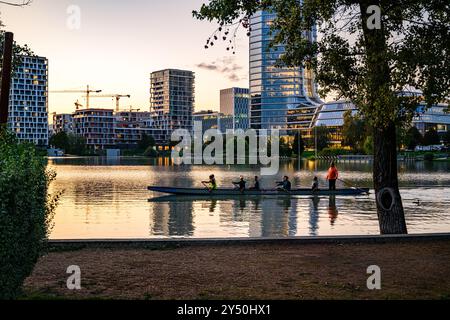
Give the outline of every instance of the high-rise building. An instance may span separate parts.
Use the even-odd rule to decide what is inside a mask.
[[[233,117],[233,130],[241,129],[245,130],[249,128],[249,106],[250,100],[249,89],[245,88],[238,88],[234,87],[234,88],[225,89],[220,91],[220,112],[225,115]]]
[[[192,132],[193,126],[193,114],[195,99],[195,74],[190,71],[171,69],[167,69],[152,73],[150,82],[151,108],[154,128],[164,130],[167,136],[168,141],[172,132],[177,129],[186,129]]]
[[[73,115],[71,114],[61,114],[53,113],[53,125],[52,123],[53,130],[53,134],[56,134],[61,132],[70,133],[74,134],[74,126]]]
[[[115,118],[113,109],[84,109],[82,110],[77,110],[73,115],[75,131],[75,135],[85,137],[87,146],[97,149],[106,149],[115,146]]]
[[[316,92],[316,86],[312,71],[299,67],[292,68],[282,67],[277,67],[276,64],[280,57],[285,51],[284,45],[278,45],[274,48],[268,48],[273,36],[271,29],[272,22],[277,15],[265,11],[261,11],[254,14],[250,20],[251,31],[250,36],[250,93],[251,97],[250,112],[250,126],[255,129],[279,129],[284,131],[309,130],[312,125],[312,119],[320,102]],[[316,40],[317,31],[315,29],[304,33],[312,41]]]
[[[22,62],[16,71],[12,81],[9,105],[8,124],[8,128],[14,132],[20,141],[28,141],[40,146],[48,146],[48,61],[45,57],[27,56],[21,56]]]

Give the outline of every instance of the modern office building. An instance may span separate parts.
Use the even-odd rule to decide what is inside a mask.
[[[275,15],[265,11],[259,11],[252,16],[250,20],[251,31],[250,36],[250,96],[251,100],[250,109],[250,126],[255,129],[279,129],[283,132],[290,133],[299,130],[310,130],[317,106],[321,104],[316,92],[317,88],[312,71],[301,67],[291,68],[275,66],[278,60],[285,51],[284,45],[279,45],[274,48],[269,48],[270,42],[273,38],[270,28]],[[309,32],[305,32],[305,36],[311,41],[316,41],[316,29]]]
[[[314,119],[314,127],[326,126],[330,135],[330,143],[336,146],[340,146],[342,141],[342,128],[344,124],[344,115],[349,109],[354,117],[358,112],[356,106],[348,101],[343,100],[322,104],[319,108],[318,106],[318,111]]]
[[[228,115],[217,112],[210,110],[207,111],[202,111],[195,113],[193,117],[195,122],[201,122],[202,126],[203,134],[208,130],[213,129],[218,129],[221,133],[226,134],[228,130],[235,131],[235,119],[233,115]]]
[[[21,56],[22,62],[18,68],[12,80],[9,105],[8,124],[8,128],[14,132],[20,141],[28,141],[40,146],[48,146],[48,140],[48,60],[44,57]]]
[[[170,136],[173,131],[177,129],[186,129],[191,131],[193,127],[193,114],[195,99],[195,74],[190,71],[171,69],[167,69],[152,73],[150,82],[151,108],[153,123],[154,128],[165,131],[166,135],[166,140],[170,140]]]
[[[250,127],[249,118],[249,110],[250,100],[249,89],[245,88],[241,88],[233,87],[234,88],[225,89],[220,91],[220,112],[225,115],[233,117],[233,130],[241,129],[245,130]]]
[[[329,129],[331,143],[336,146],[340,146],[342,139],[342,128],[344,124],[344,115],[349,109],[354,117],[358,112],[358,108],[351,102],[342,100],[323,104],[318,108],[318,112],[314,118],[314,122],[313,127],[324,126]],[[417,107],[417,114],[413,119],[412,123],[420,132],[423,135],[432,128],[442,135],[450,129],[450,114],[448,110],[449,106],[446,104],[441,103],[428,108],[426,108],[425,104],[422,104]]]
[[[62,132],[70,133],[74,134],[74,126],[73,115],[71,114],[61,114],[53,113],[52,120],[52,133],[55,134]]]
[[[443,134],[450,130],[450,119],[449,104],[438,104],[428,108],[424,105],[420,105],[417,109],[417,116],[413,118],[413,123],[416,127],[421,133],[423,135],[431,129],[435,129],[439,134]]]

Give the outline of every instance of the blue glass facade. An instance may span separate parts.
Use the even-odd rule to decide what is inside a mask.
[[[269,30],[275,17],[273,13],[262,11],[255,14],[250,21],[251,26],[250,45],[250,93],[251,97],[250,114],[250,126],[255,129],[278,129],[291,131],[301,129],[310,129],[312,125],[312,119],[320,102],[316,94],[316,88],[313,73],[300,67],[292,68],[282,68],[276,67],[276,63],[285,50],[284,46],[280,45],[275,48],[268,49],[272,37]],[[316,30],[305,32],[305,36],[315,42]]]

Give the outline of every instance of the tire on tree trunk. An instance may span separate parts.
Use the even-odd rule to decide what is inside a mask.
[[[398,184],[397,161],[396,129],[394,123],[390,123],[386,128],[374,128],[374,154],[373,177],[376,196],[377,210],[381,234],[407,234],[407,229],[405,221],[404,210]]]

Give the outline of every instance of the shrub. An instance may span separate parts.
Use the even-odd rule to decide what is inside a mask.
[[[323,150],[319,152],[319,156],[334,156],[345,155],[349,153],[350,152],[344,149],[334,148],[324,148]]]
[[[426,153],[424,156],[424,160],[427,161],[433,161],[434,159],[434,154],[432,153]]]
[[[48,236],[59,195],[52,196],[47,193],[50,182],[56,177],[55,173],[46,169],[46,164],[43,158],[37,155],[33,145],[18,142],[15,137],[4,129],[0,128],[0,289],[0,299],[13,299],[19,294],[23,282],[32,271],[36,262],[43,250]]]
[[[151,147],[151,146],[147,148],[143,154],[144,156],[154,158],[158,156],[158,152],[153,148],[155,147]]]

